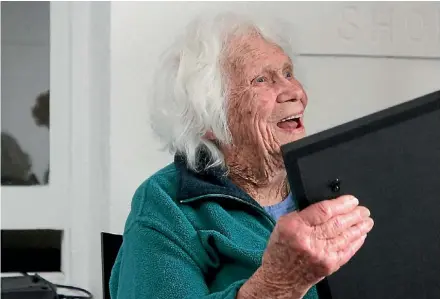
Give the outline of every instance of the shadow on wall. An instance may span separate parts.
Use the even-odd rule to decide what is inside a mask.
[[[32,185],[48,184],[49,180],[49,166],[45,173],[43,182],[39,182],[36,176],[32,171],[32,162],[30,156],[21,147],[16,139],[10,134],[6,132],[1,132],[1,185],[19,186]],[[41,126],[46,127],[49,131],[50,125],[49,103],[50,95],[50,91],[48,90],[37,96],[35,105],[31,108],[31,113],[37,126]]]

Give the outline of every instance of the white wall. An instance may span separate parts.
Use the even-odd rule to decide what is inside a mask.
[[[44,127],[37,127],[30,111],[35,104],[36,97],[41,93],[49,89],[49,74],[50,64],[49,60],[50,48],[49,26],[50,14],[49,2],[2,2],[2,26],[1,30],[2,48],[1,100],[2,110],[2,131],[10,133],[18,142],[24,151],[30,155],[32,162],[32,169],[40,181],[43,182],[44,174],[49,165],[49,131]]]
[[[361,3],[353,2],[188,2],[147,2],[141,3],[113,2],[111,14],[111,58],[110,139],[110,211],[109,230],[118,233],[122,232],[125,219],[129,211],[132,194],[140,183],[171,160],[171,155],[159,151],[159,143],[154,138],[147,124],[148,85],[153,77],[152,69],[160,53],[177,32],[196,14],[206,9],[245,11],[282,17],[296,24],[295,36],[298,41],[298,48],[301,55],[298,59],[302,79],[309,94],[310,102],[306,116],[306,124],[309,134],[314,133],[440,88],[440,3],[382,2]]]

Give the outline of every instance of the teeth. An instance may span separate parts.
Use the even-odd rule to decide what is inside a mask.
[[[280,121],[282,122],[294,119],[298,119],[298,118],[302,117],[302,114],[297,114],[299,115],[290,116],[283,119]]]

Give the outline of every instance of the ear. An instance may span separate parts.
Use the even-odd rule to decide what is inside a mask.
[[[207,140],[214,141],[216,140],[216,138],[213,132],[211,131],[207,131],[204,135],[203,137],[207,139]]]

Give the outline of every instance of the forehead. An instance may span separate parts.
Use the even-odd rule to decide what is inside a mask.
[[[250,35],[234,39],[231,41],[228,61],[234,71],[240,72],[243,75],[253,75],[267,68],[274,69],[278,69],[283,68],[286,64],[291,65],[291,60],[279,46],[267,41],[259,35]]]

